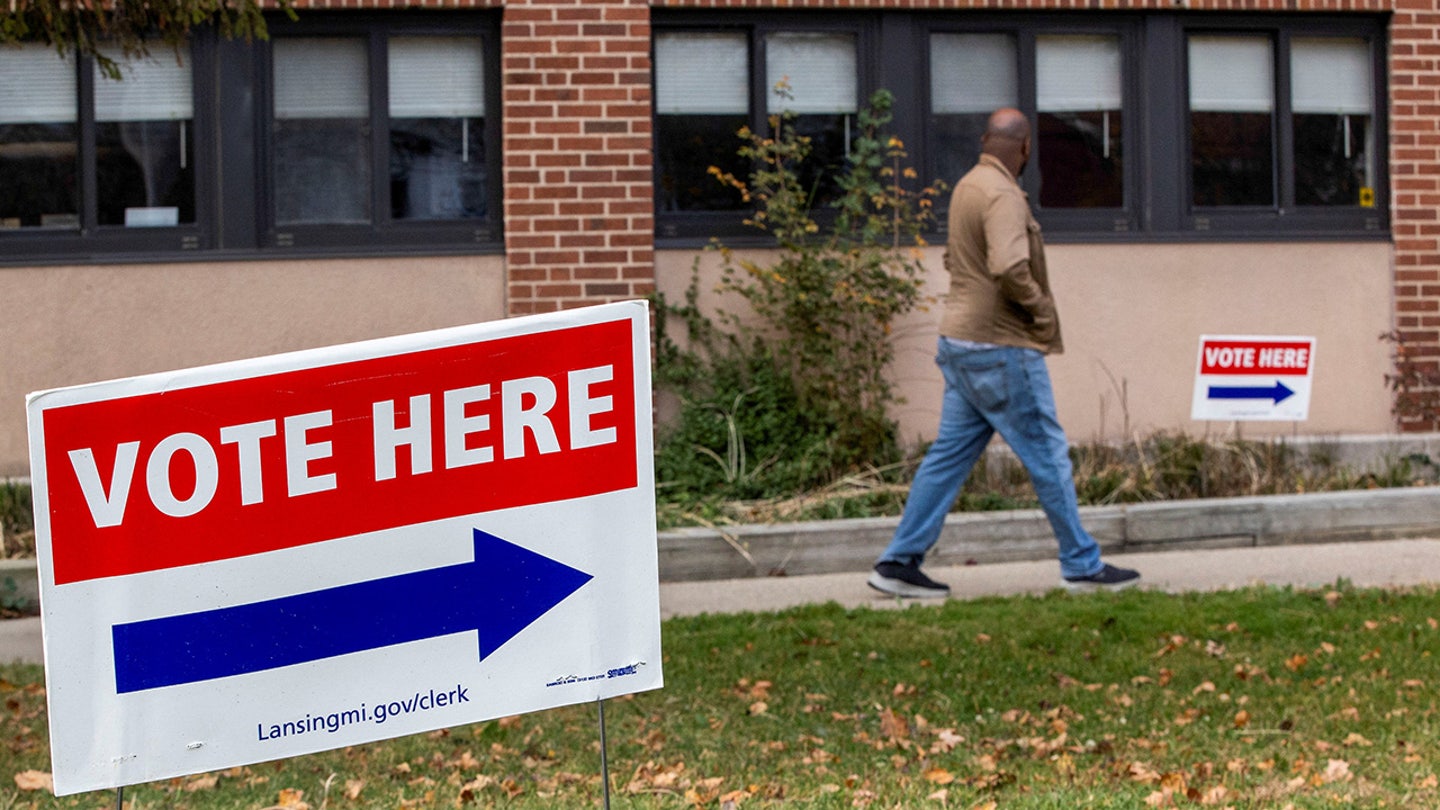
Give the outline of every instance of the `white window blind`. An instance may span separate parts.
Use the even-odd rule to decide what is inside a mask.
[[[858,89],[856,44],[854,36],[818,33],[777,33],[766,37],[766,51],[768,112],[788,110],[803,114],[853,113],[858,109]],[[788,84],[791,97],[787,99],[773,91],[782,80]]]
[[[1228,112],[1271,112],[1274,108],[1274,79],[1271,40],[1261,37],[1229,37],[1204,35],[1190,37],[1188,48],[1190,109],[1197,111]]]
[[[749,65],[747,39],[744,34],[712,33],[666,33],[657,36],[655,46],[656,110],[658,114],[746,114],[749,108]]]
[[[484,116],[484,60],[481,40],[468,37],[413,37],[393,37],[388,44],[389,115],[399,118],[477,118]]]
[[[185,120],[193,118],[192,72],[188,60],[178,61],[175,55],[168,51],[149,58],[125,61],[119,51],[105,53],[120,65],[121,80],[110,79],[95,67],[95,117],[99,122]]]
[[[368,60],[365,40],[340,38],[282,38],[274,40],[275,115],[277,119],[342,118],[364,118],[368,116]]]
[[[1292,109],[1298,113],[1317,113],[1370,115],[1373,111],[1372,67],[1369,48],[1363,39],[1322,39],[1296,38],[1291,41]]]
[[[1005,35],[981,34],[933,34],[930,41],[932,112],[939,114],[988,113],[998,108],[1018,106],[1018,75],[1016,49],[1013,38]]]
[[[73,122],[77,120],[77,82],[75,62],[70,56],[61,58],[51,46],[28,44],[17,47],[9,46],[0,49],[0,124]]]
[[[1037,109],[1042,112],[1071,112],[1117,110],[1122,107],[1122,81],[1121,50],[1118,38],[1112,36],[1038,36],[1036,41],[1037,93]]]

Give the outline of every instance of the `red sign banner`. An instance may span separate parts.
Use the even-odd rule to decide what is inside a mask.
[[[1299,341],[1219,340],[1206,340],[1202,343],[1199,373],[1203,375],[1265,375],[1308,376],[1312,357],[1312,343]]]
[[[46,409],[42,412],[55,582],[62,584],[216,561],[469,514],[594,495],[637,486],[634,366],[630,320],[618,320]]]

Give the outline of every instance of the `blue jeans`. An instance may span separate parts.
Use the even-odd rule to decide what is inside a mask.
[[[1098,544],[1081,525],[1066,437],[1057,419],[1052,389],[1043,354],[1035,350],[1015,347],[967,349],[941,336],[936,360],[946,383],[938,434],[916,472],[895,537],[878,561],[919,562],[938,539],[946,517],[960,489],[995,432],[999,432],[1026,469],[1058,542],[1061,573],[1064,577],[1091,576],[1102,568]]]

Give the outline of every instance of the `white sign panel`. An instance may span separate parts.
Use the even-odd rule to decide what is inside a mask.
[[[54,781],[57,794],[107,788],[308,753],[661,687],[662,683],[652,457],[648,311],[639,301],[353,344],[33,394],[28,405]]]
[[[1314,337],[1236,336],[1201,336],[1192,402],[1192,419],[1236,421],[1304,421],[1308,416],[1315,345]]]

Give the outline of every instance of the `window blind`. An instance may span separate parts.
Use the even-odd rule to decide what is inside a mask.
[[[1200,111],[1223,112],[1271,112],[1274,108],[1274,73],[1271,41],[1261,37],[1231,37],[1203,35],[1190,37],[1188,51],[1190,109]]]
[[[461,118],[484,117],[484,60],[481,40],[468,37],[432,37],[406,36],[390,38],[388,47],[389,115],[399,118]]]
[[[931,103],[933,112],[939,114],[988,113],[998,108],[1018,106],[1018,77],[1016,47],[1012,37],[1005,35],[983,34],[932,34],[930,41]]]
[[[853,113],[858,109],[858,82],[856,44],[853,35],[787,32],[768,35],[766,39],[767,109],[771,113],[789,110],[803,114]],[[785,98],[773,91],[782,80],[788,84],[791,98]]]
[[[276,119],[347,118],[368,118],[368,60],[365,40],[344,38],[282,38],[274,40],[274,106]]]
[[[36,44],[0,48],[0,124],[73,122],[77,120],[77,79],[74,59],[70,56],[60,57],[52,47]]]
[[[1122,66],[1120,41],[1114,36],[1038,36],[1036,41],[1037,107],[1040,112],[1068,112],[1118,110],[1122,105]]]
[[[749,72],[747,39],[744,34],[712,33],[669,33],[657,35],[655,46],[656,110],[658,114],[746,114],[749,108]]]
[[[1372,68],[1369,49],[1364,40],[1339,38],[1323,39],[1296,38],[1291,41],[1291,66],[1292,110],[1298,113],[1321,113],[1370,115],[1373,111]]]
[[[125,60],[120,52],[107,52],[108,56],[120,64],[122,79],[116,80],[108,77],[95,67],[95,117],[100,122],[131,121],[186,120],[193,118],[192,72],[188,60],[178,61],[173,54],[167,53],[144,59]]]

